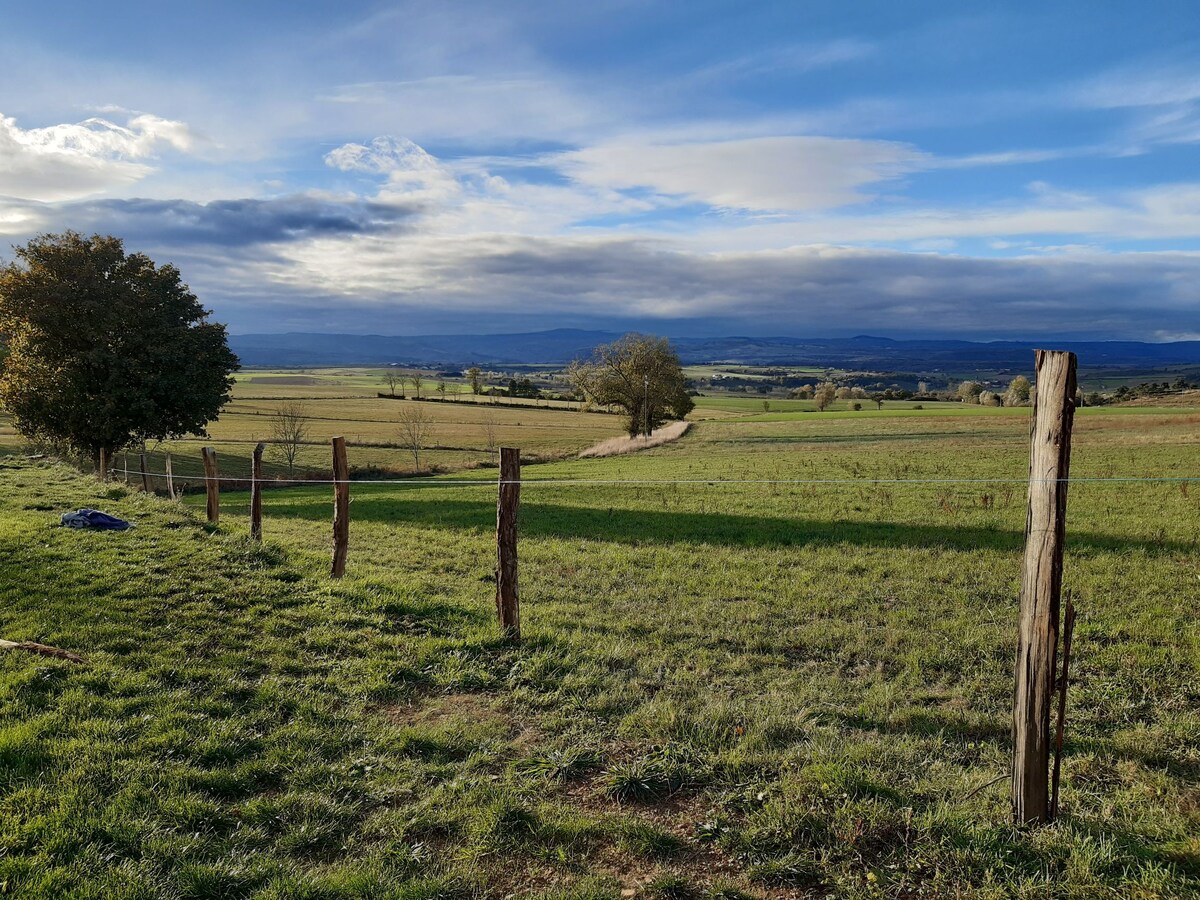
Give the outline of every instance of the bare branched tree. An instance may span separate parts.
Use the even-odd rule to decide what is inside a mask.
[[[421,389],[425,381],[419,372],[415,372],[410,375],[410,380],[413,386],[416,399],[420,399],[421,393]]]
[[[498,447],[497,426],[495,415],[489,411],[484,416],[482,423],[486,449],[492,456],[494,461]]]
[[[296,460],[301,446],[307,439],[309,431],[306,409],[303,403],[293,401],[282,404],[276,411],[271,421],[271,441],[273,454],[283,459],[288,468],[289,477],[293,474]]]
[[[413,453],[415,471],[420,472],[420,452],[424,447],[431,432],[434,420],[425,410],[421,404],[405,404],[405,408],[401,412],[399,421],[400,427],[400,435],[403,445]]]
[[[389,368],[384,375],[384,379],[389,387],[391,395],[395,397],[396,386],[403,383],[403,376],[394,369]]]

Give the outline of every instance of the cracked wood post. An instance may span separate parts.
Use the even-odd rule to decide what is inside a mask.
[[[139,454],[139,463],[143,492],[149,492],[151,491],[145,451]]]
[[[349,533],[349,506],[350,502],[349,481],[349,473],[344,436],[332,437],[334,492],[333,534],[333,552],[331,570],[331,577],[340,578],[344,575],[348,551]]]
[[[172,464],[172,458],[170,453],[166,453],[164,458],[165,476],[168,495],[171,500],[177,499],[174,487]]]
[[[1016,823],[1043,823],[1049,821],[1049,788],[1050,720],[1055,678],[1071,437],[1076,390],[1076,358],[1074,353],[1037,350],[1036,355],[1036,393],[1031,425],[1029,494],[1020,602],[1012,728],[1013,749],[1011,803]]]
[[[205,477],[205,484],[207,501],[206,505],[207,521],[215,526],[219,520],[219,495],[220,491],[216,452],[212,447],[203,447],[202,454]]]
[[[500,627],[505,634],[518,640],[520,636],[520,627],[517,544],[520,491],[520,451],[516,448],[501,448],[497,513],[497,539],[498,559],[496,573],[496,601]]]
[[[265,445],[260,441],[254,449],[252,459],[251,505],[250,510],[251,519],[250,534],[252,540],[262,541],[262,459]]]
[[[99,449],[99,477],[101,482],[109,482],[110,451],[106,448]]]

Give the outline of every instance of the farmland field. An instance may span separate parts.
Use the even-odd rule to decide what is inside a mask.
[[[87,654],[85,667],[13,653],[0,657],[0,884],[23,897],[626,897],[1191,897],[1200,892],[1200,482],[1086,479],[1200,477],[1200,409],[1081,409],[1076,423],[1065,579],[1079,609],[1060,821],[1032,831],[1010,825],[1006,781],[1029,411],[953,406],[813,413],[808,405],[702,398],[691,431],[678,442],[631,456],[527,466],[521,513],[522,644],[501,640],[493,620],[495,471],[467,471],[452,481],[353,485],[348,578],[327,579],[331,497],[325,485],[267,491],[263,546],[246,540],[246,494],[226,492],[218,529],[203,526],[196,497],[179,505],[103,485],[47,462],[8,459],[0,488],[0,548],[7,577],[0,588],[0,637],[43,641]],[[516,416],[501,442],[564,452],[618,431],[619,419],[575,412],[498,410]],[[63,508],[94,505],[137,521],[127,534],[83,534],[50,528]],[[219,425],[229,442],[254,439],[255,403],[240,385],[235,409]],[[331,431],[390,401],[330,397]],[[402,458],[403,450],[352,446],[351,463],[376,453]]]

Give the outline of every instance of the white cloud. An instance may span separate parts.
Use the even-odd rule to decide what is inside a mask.
[[[91,118],[77,124],[62,124],[23,130],[12,117],[0,116],[0,195],[36,201],[58,201],[79,198],[137,182],[153,172],[155,168],[147,163],[162,146],[186,152],[192,145],[192,135],[185,124],[150,115],[137,115],[122,126],[101,118]]]
[[[891,142],[799,136],[773,136],[714,141],[659,143],[634,139],[619,140],[561,154],[559,164],[563,172],[582,184],[613,189],[640,189],[724,208],[765,211],[829,209],[869,200],[868,187],[921,167],[927,157],[909,145]]]
[[[1103,109],[1158,106],[1184,103],[1200,99],[1200,73],[1191,66],[1186,67],[1166,68],[1129,67],[1110,71],[1083,83],[1073,90],[1073,96],[1081,105]]]
[[[342,171],[386,176],[386,186],[379,194],[380,200],[397,199],[412,202],[446,202],[460,192],[459,184],[453,173],[422,148],[409,139],[384,136],[375,139],[368,145],[353,143],[342,145],[325,155],[325,164]]]

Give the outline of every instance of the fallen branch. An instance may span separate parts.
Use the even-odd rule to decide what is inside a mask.
[[[998,783],[1001,781],[1010,777],[1010,773],[1007,772],[984,783],[971,791],[962,798],[963,801],[970,799],[989,787]]]
[[[78,663],[86,663],[86,658],[66,650],[30,641],[18,642],[0,639],[0,650],[21,650],[44,656],[56,658]]]
[[[1058,814],[1062,755],[1064,739],[1066,708],[1073,633],[1076,615],[1073,599],[1068,592],[1066,599],[1062,669],[1058,684],[1059,702],[1052,779],[1052,791],[1049,817],[1052,822]]]

